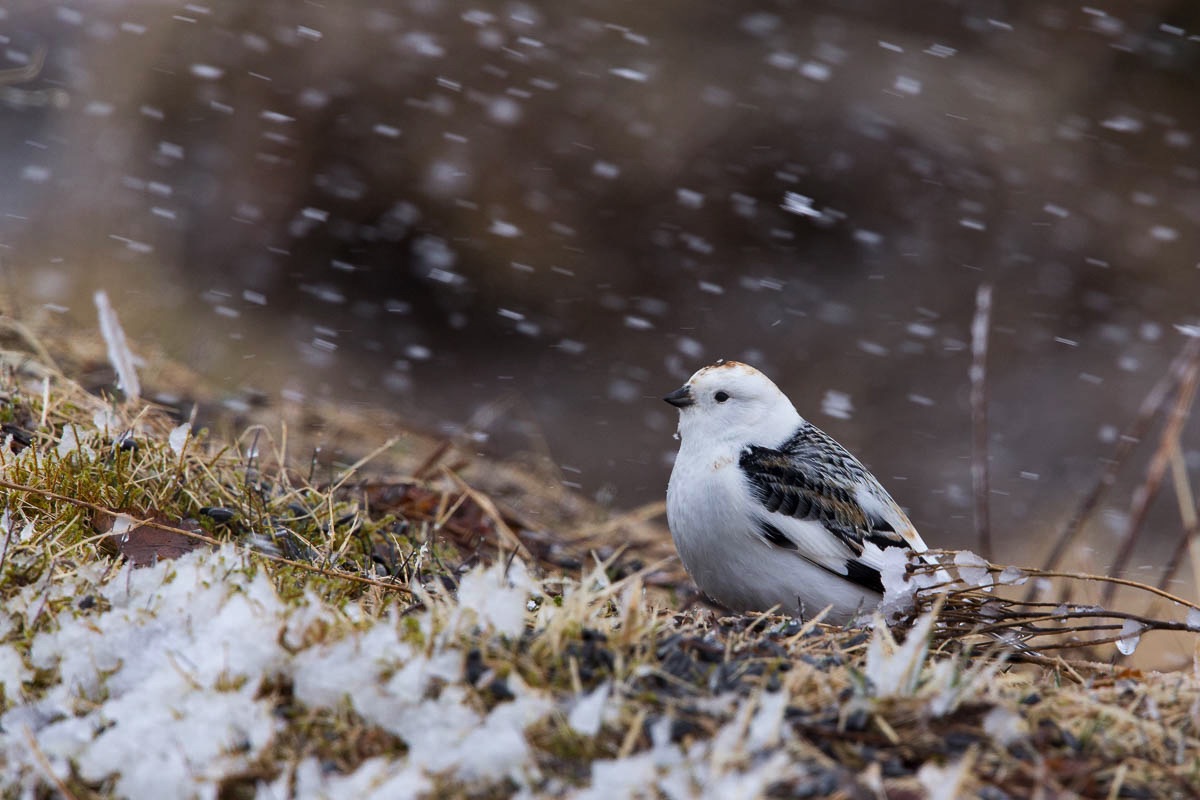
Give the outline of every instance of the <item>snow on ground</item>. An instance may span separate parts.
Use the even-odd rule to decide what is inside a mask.
[[[409,749],[407,764],[367,763],[354,776],[324,778],[302,763],[296,773],[300,795],[375,783],[418,789],[428,784],[422,774],[453,774],[467,780],[523,779],[528,752],[523,730],[552,710],[544,696],[522,690],[484,715],[467,704],[462,684],[464,654],[439,636],[431,648],[416,647],[400,639],[400,622],[395,613],[363,622],[332,641],[314,642],[312,633],[350,620],[312,595],[295,608],[281,602],[264,573],[248,570],[244,556],[229,548],[200,552],[146,569],[124,568],[103,580],[93,572],[52,586],[31,585],[8,614],[37,615],[47,604],[65,602],[107,606],[100,613],[61,614],[59,627],[36,634],[29,651],[32,668],[57,672],[58,679],[39,699],[15,705],[0,718],[0,748],[10,755],[0,775],[7,786],[30,784],[50,769],[65,779],[73,763],[84,780],[98,782],[115,775],[116,794],[132,797],[215,797],[221,779],[251,766],[282,726],[260,693],[266,681],[291,680],[297,700],[309,707],[336,707],[345,702],[365,719],[403,738]],[[30,674],[10,647],[0,654],[6,692],[11,696]],[[500,601],[481,616],[511,624],[511,607],[528,601],[527,591],[515,599],[499,589]],[[463,584],[496,582],[497,570],[479,570]],[[417,623],[429,630],[428,612]],[[474,613],[463,606],[460,619]]]
[[[295,702],[307,709],[347,710],[404,741],[407,753],[368,759],[344,773],[310,756],[280,766],[275,775],[256,784],[259,798],[414,797],[433,791],[436,779],[505,786],[527,794],[546,790],[529,738],[529,729],[554,714],[569,719],[573,729],[592,737],[615,715],[605,713],[615,688],[609,681],[589,690],[565,694],[526,686],[515,672],[506,678],[507,698],[488,709],[480,708],[465,674],[466,653],[462,646],[468,635],[521,636],[538,587],[518,562],[476,568],[462,579],[457,598],[424,596],[425,609],[402,615],[395,607],[375,617],[356,604],[337,610],[310,592],[297,602],[283,602],[264,571],[254,568],[247,555],[229,547],[200,551],[146,568],[85,566],[61,581],[32,583],[0,615],[2,629],[59,608],[57,625],[39,627],[23,660],[14,646],[0,647],[0,683],[13,704],[0,718],[0,787],[27,793],[46,782],[66,782],[73,774],[89,784],[107,784],[117,796],[136,798],[187,797],[216,798],[224,780],[255,769],[288,722],[274,710],[269,687],[290,683]],[[694,743],[688,753],[669,741],[667,721],[654,727],[652,749],[622,758],[596,760],[580,797],[632,797],[654,784],[670,797],[756,792],[790,771],[785,759],[762,757],[743,772],[740,758],[776,744],[786,691],[746,704],[712,740]],[[540,625],[553,625],[555,615],[578,614],[578,603],[542,603],[535,616]],[[35,674],[52,677],[41,693],[28,684]]]

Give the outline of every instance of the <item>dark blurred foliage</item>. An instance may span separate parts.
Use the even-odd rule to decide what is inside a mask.
[[[906,506],[929,542],[970,545],[966,345],[975,287],[996,284],[991,381],[996,526],[1002,540],[1052,529],[1094,478],[1100,457],[1181,342],[1173,324],[1196,322],[1200,262],[1200,5],[1190,2],[1023,3],[981,0],[725,3],[533,2],[149,3],[39,3],[6,11],[0,128],[4,263],[25,302],[65,304],[86,325],[88,291],[104,285],[132,330],[235,380],[409,408],[420,425],[485,424],[497,451],[545,446],[567,479],[624,507],[663,494],[675,413],[655,399],[716,357],[748,359],[768,371],[806,414],[861,454]],[[1117,498],[1093,545],[1107,550],[1126,502]],[[1200,465],[1193,426],[1187,442],[1193,474]]]

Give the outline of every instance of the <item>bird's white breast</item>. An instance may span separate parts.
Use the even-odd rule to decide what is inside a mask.
[[[713,594],[709,587],[718,582],[725,571],[721,567],[728,557],[736,556],[739,544],[747,545],[751,532],[747,525],[746,489],[737,462],[737,453],[723,449],[691,445],[689,436],[682,444],[668,483],[667,498],[668,521],[676,547],[688,571],[706,593]]]
[[[777,606],[786,613],[811,616],[832,603],[833,608],[826,620],[842,624],[879,601],[879,596],[791,551],[768,542],[757,528],[764,512],[738,464],[740,449],[707,441],[700,437],[684,437],[667,486],[667,519],[679,556],[698,587],[712,599],[734,611],[766,610]],[[831,536],[819,523],[789,519],[790,527],[807,536],[822,537]]]

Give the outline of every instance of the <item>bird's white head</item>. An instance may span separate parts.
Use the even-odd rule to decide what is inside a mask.
[[[746,364],[734,361],[723,361],[699,370],[679,389],[663,398],[680,410],[679,433],[685,443],[703,441],[714,445],[729,444],[738,447],[755,444],[772,447],[778,446],[791,435],[802,420],[791,402],[775,384],[760,371]]]

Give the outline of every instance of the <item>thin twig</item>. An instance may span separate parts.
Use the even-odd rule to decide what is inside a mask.
[[[9,85],[16,85],[33,81],[41,74],[49,48],[47,44],[39,42],[35,47],[32,57],[22,66],[8,69],[0,70],[0,86]]]
[[[1167,591],[1134,580],[1112,576],[1070,572],[1037,570],[1029,572],[1032,576],[1071,579],[1108,584],[1136,589],[1150,593],[1185,607],[1200,610],[1200,604],[1185,599]]]
[[[412,473],[413,477],[418,480],[423,481],[428,479],[440,464],[443,458],[452,446],[452,442],[448,439],[441,439],[430,453]]]
[[[1166,588],[1174,578],[1186,551],[1193,554],[1193,582],[1200,587],[1200,564],[1195,561],[1196,549],[1192,545],[1200,531],[1200,519],[1198,519],[1196,503],[1188,480],[1186,463],[1178,441],[1172,448],[1171,457],[1172,477],[1183,526],[1183,530],[1168,560],[1158,583],[1159,588]]]
[[[617,531],[626,526],[646,523],[665,514],[666,504],[664,500],[654,500],[600,522],[589,522],[569,531],[563,535],[562,539],[578,544],[610,537]]]
[[[443,474],[457,484],[460,490],[474,502],[492,522],[495,528],[498,538],[528,561],[534,560],[528,549],[507,523],[493,502],[491,498],[476,490],[465,482],[458,474],[448,468],[443,466],[441,470]]]
[[[36,359],[58,378],[62,376],[60,368],[47,349],[33,332],[27,327],[15,319],[5,316],[0,316],[0,328],[6,328],[15,334],[28,345]]]
[[[969,373],[971,387],[970,398],[973,440],[971,473],[975,504],[975,522],[979,552],[986,559],[992,558],[992,545],[989,518],[989,459],[987,405],[987,372],[986,368],[990,320],[992,304],[992,285],[984,284],[978,288],[976,296],[976,309],[971,328],[972,338],[972,362]]]
[[[1032,568],[1017,568],[1026,578],[1059,578],[1079,581],[1112,584],[1140,590],[1185,607],[1200,610],[1200,603],[1184,599],[1166,590],[1130,579],[1113,576]],[[932,549],[921,553],[921,559],[933,559],[931,563],[924,560],[909,564],[914,573],[929,574],[944,570],[954,570],[959,568],[952,561],[958,551],[942,549]],[[996,576],[1001,573],[1008,567],[989,562],[979,567]],[[1045,603],[1028,603],[1021,601],[1021,605],[1048,605]],[[999,586],[1009,585],[997,582]],[[928,587],[935,590],[939,587]]]
[[[1196,633],[1194,621],[1161,618],[1152,611],[1137,613],[1084,604],[1064,604],[1054,607],[1039,601],[1025,602],[996,593],[997,588],[1012,584],[996,582],[995,586],[981,586],[977,580],[966,581],[959,577],[932,587],[923,587],[916,591],[914,613],[931,613],[937,606],[941,607],[938,640],[964,645],[978,638],[1000,641],[1025,653],[1037,650],[1065,650],[1091,648],[1108,644],[1132,643],[1136,637],[1152,631]],[[1189,609],[1200,609],[1198,605],[1159,588],[1126,579],[1108,576],[1044,571],[1029,569],[1021,572],[1028,577],[1052,577],[1078,582],[1088,581],[1133,588]],[[917,574],[934,575],[940,570],[954,571],[954,551],[932,551],[921,556],[933,556],[933,563],[923,562],[910,565]],[[1008,569],[989,563],[982,567],[995,578]]]
[[[6,563],[10,545],[16,523],[13,519],[11,512],[11,499],[6,497],[4,514],[7,518],[8,524],[2,551],[0,551],[0,579],[3,578],[4,567]]]
[[[1187,421],[1200,379],[1200,355],[1188,361],[1181,376],[1175,403],[1172,407],[1161,435],[1159,445],[1152,457],[1143,484],[1135,491],[1131,505],[1129,528],[1110,571],[1115,575],[1122,574],[1141,538],[1144,521],[1150,505],[1159,490],[1169,461],[1172,448],[1177,446],[1184,425]],[[1105,605],[1111,601],[1116,588],[1114,584],[1104,586],[1100,602]]]
[[[1146,395],[1135,418],[1119,436],[1112,455],[1106,462],[1103,471],[1062,530],[1042,565],[1042,570],[1053,570],[1058,566],[1068,549],[1075,541],[1087,520],[1099,505],[1101,499],[1115,481],[1118,471],[1157,418],[1164,410],[1167,396],[1177,383],[1187,363],[1195,359],[1200,350],[1200,339],[1189,339],[1166,372]],[[1035,587],[1030,586],[1030,595],[1035,591]]]
[[[328,492],[331,494],[337,491],[364,466],[392,447],[399,441],[401,437],[397,436],[390,438],[370,452],[351,465],[344,471],[344,475],[329,487]]]

